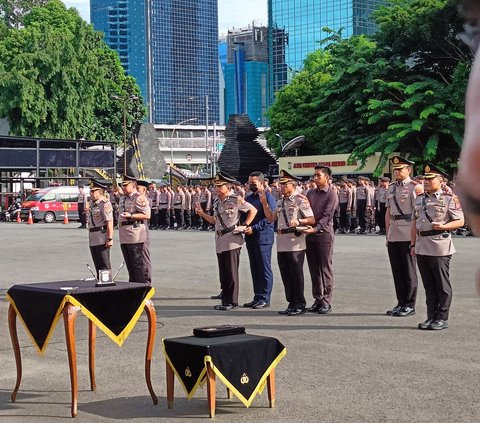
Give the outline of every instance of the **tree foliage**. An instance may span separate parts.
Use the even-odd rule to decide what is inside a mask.
[[[45,6],[49,0],[0,0],[0,17],[4,24],[8,28],[19,28],[23,26],[23,21],[26,14],[31,11],[33,7],[40,6]]]
[[[131,94],[140,98],[139,88],[131,77],[126,76],[116,53],[103,42],[102,35],[80,17],[75,9],[67,9],[60,0],[52,0],[42,7],[34,7],[23,19],[24,28],[10,29],[0,42],[0,116],[7,116],[13,135],[61,138],[74,138],[122,140],[123,106],[127,107],[128,127],[134,122],[142,119],[144,111],[141,101],[135,102],[116,100],[113,96],[127,99]]]
[[[472,59],[471,51],[455,37],[461,30],[461,19],[458,13],[458,0],[390,0],[386,6],[380,8],[374,15],[380,30],[372,37],[358,36],[343,40],[340,33],[331,32],[324,49],[316,51],[309,56],[302,71],[277,94],[276,102],[269,111],[272,132],[296,136],[304,133],[308,139],[308,149],[301,150],[302,154],[352,153],[352,157],[363,162],[376,151],[382,153],[377,171],[381,171],[390,153],[399,152],[420,161],[441,162],[445,168],[455,167],[461,145],[464,123],[464,95]],[[269,146],[278,147],[269,134]]]

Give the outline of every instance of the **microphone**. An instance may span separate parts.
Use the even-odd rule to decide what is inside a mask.
[[[112,279],[112,281],[116,281],[115,280],[119,273],[122,268],[124,267],[125,263],[126,262],[122,262],[117,271]]]
[[[90,271],[96,281],[98,282],[98,278],[97,277],[88,263],[87,263],[86,267],[87,265],[87,267]]]

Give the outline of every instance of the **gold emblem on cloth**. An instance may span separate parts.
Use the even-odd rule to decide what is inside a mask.
[[[185,370],[185,372],[184,372],[186,377],[190,377],[188,378],[192,377],[192,373],[190,369],[189,368],[188,366]]]
[[[240,380],[242,384],[248,384],[249,382],[249,377],[245,374],[247,373],[244,373],[241,378]]]
[[[396,156],[393,160],[394,165],[395,164],[398,164],[400,162],[398,158]]]
[[[425,168],[425,172],[428,173],[432,170],[431,169],[429,165],[426,165]]]

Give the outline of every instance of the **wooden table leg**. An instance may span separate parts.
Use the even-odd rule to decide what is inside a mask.
[[[207,395],[209,406],[210,417],[213,418],[215,415],[216,390],[215,375],[215,374],[209,363],[208,362],[206,363],[207,369]]]
[[[77,366],[76,359],[75,332],[74,325],[77,313],[77,308],[68,302],[63,309],[63,315],[67,347],[67,351],[69,363],[71,386],[71,392],[72,396],[71,405],[71,413],[72,417],[77,417],[78,388]]]
[[[11,395],[11,401],[14,402],[16,401],[16,396],[20,386],[22,375],[22,369],[21,354],[18,339],[16,324],[16,313],[14,308],[10,304],[8,311],[8,320],[10,336],[13,347],[16,365],[17,373],[17,377],[16,384],[14,390]]]
[[[269,402],[270,408],[274,408],[275,406],[275,369],[273,369],[270,373],[267,378],[267,387]]]
[[[173,409],[174,399],[174,373],[168,362],[166,360],[166,374],[167,396],[167,405],[169,409]]]
[[[91,391],[96,391],[95,365],[96,338],[96,327],[92,321],[88,319],[89,331],[89,369],[90,379]]]
[[[228,399],[232,399],[233,397],[233,393],[230,388],[227,387],[227,397]]]
[[[158,405],[158,399],[153,389],[151,381],[151,364],[154,346],[156,331],[156,314],[153,302],[149,300],[145,305],[145,311],[147,315],[148,321],[148,331],[147,346],[145,360],[145,374],[147,386],[153,401],[154,405]]]

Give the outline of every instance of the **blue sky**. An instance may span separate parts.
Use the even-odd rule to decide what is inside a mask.
[[[254,19],[266,25],[268,24],[267,11],[267,0],[218,0],[219,10],[219,33],[224,34],[232,27],[238,28],[248,26]],[[80,13],[83,18],[88,21],[90,16],[89,8],[90,0],[73,0],[63,2],[69,7],[75,7]]]

